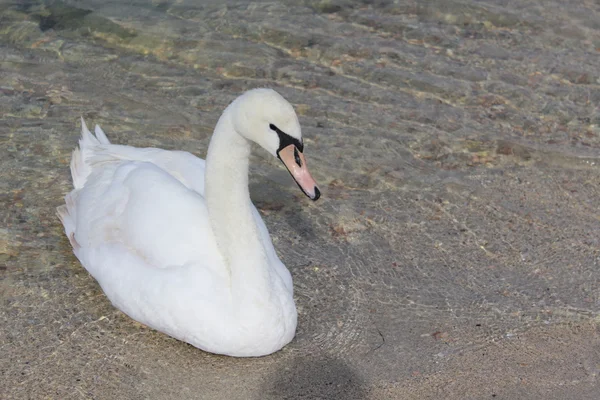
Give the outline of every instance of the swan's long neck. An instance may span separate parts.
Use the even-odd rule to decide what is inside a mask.
[[[212,228],[220,251],[231,273],[232,287],[236,293],[240,293],[240,287],[252,288],[255,293],[268,292],[269,282],[268,260],[253,215],[248,183],[250,144],[246,139],[236,132],[233,126],[230,106],[225,111],[219,120],[211,139],[206,160],[205,181],[205,195]]]

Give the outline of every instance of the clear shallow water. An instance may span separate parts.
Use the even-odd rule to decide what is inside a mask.
[[[472,355],[499,342],[498,360],[506,358],[519,336],[526,347],[538,329],[561,329],[562,324],[594,324],[600,303],[598,261],[599,58],[598,10],[584,2],[562,7],[560,1],[541,6],[527,2],[419,2],[366,4],[357,2],[136,2],[0,2],[0,119],[3,219],[0,240],[3,309],[3,369],[15,398],[80,389],[85,396],[110,397],[111,393],[128,393],[129,397],[182,398],[201,389],[217,398],[285,392],[296,396],[312,387],[325,397],[362,398],[406,385],[421,390],[420,376],[443,383],[469,371],[457,354]],[[189,150],[203,157],[215,122],[227,103],[247,88],[272,86],[295,105],[302,123],[311,170],[323,188],[323,199],[310,205],[275,161],[259,150],[254,157],[251,192],[266,221],[280,255],[293,274],[300,319],[297,339],[282,352],[262,360],[232,360],[206,354],[135,324],[114,309],[72,255],[53,211],[69,188],[68,159],[78,137],[79,117],[101,125],[115,143]],[[582,377],[594,375],[595,353],[589,352]],[[488,396],[484,376],[466,390]],[[496,378],[495,387],[510,393],[511,384]]]

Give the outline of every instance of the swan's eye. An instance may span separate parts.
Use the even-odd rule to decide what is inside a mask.
[[[296,164],[300,167],[302,167],[302,163],[298,153],[298,151],[297,147],[294,146],[294,156]]]
[[[270,124],[269,127],[270,129],[274,131],[278,131],[279,130],[274,124]]]

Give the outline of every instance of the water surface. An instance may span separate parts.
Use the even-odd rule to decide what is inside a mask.
[[[3,223],[0,234],[2,392],[10,398],[301,398],[487,398],[495,395],[542,399],[548,391],[583,399],[596,384],[599,371],[600,243],[600,175],[600,11],[592,2],[469,1],[260,1],[1,1],[0,5],[0,138]],[[268,226],[280,256],[293,274],[300,321],[296,339],[282,351],[267,358],[243,360],[210,355],[139,325],[115,310],[73,255],[54,212],[71,186],[67,162],[79,136],[79,117],[102,126],[114,143],[188,150],[203,158],[215,123],[228,103],[248,88],[272,86],[294,104],[300,118],[311,170],[323,189],[322,201],[312,204],[297,189],[275,159],[257,149],[252,161],[251,193]]]

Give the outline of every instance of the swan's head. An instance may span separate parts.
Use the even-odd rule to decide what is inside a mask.
[[[307,167],[305,158],[303,154],[304,148],[299,121],[293,107],[280,95],[272,89],[254,89],[243,94],[233,104],[233,122],[235,130],[247,139],[256,143],[265,149],[274,156],[281,160],[298,185],[306,195],[315,202],[320,196],[320,192]]]

